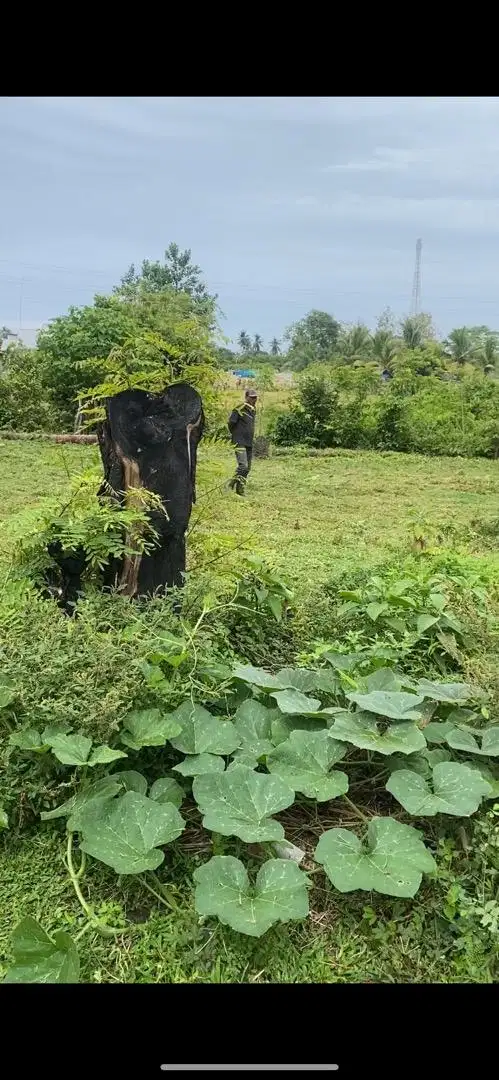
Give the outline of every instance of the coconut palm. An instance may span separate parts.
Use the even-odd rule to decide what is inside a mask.
[[[476,359],[476,347],[466,327],[462,327],[451,331],[444,343],[447,354],[457,363],[463,365]]]
[[[338,347],[340,355],[347,361],[352,363],[358,360],[365,360],[372,354],[372,339],[368,328],[362,324],[357,324],[345,330],[341,334]]]
[[[247,353],[251,350],[251,341],[246,331],[242,330],[239,335],[238,340],[238,344],[242,352]]]

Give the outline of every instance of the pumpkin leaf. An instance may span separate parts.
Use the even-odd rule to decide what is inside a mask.
[[[251,885],[246,869],[239,859],[229,856],[215,856],[207,863],[195,870],[193,879],[196,883],[195,904],[197,912],[204,916],[214,916],[237,932],[259,938],[274,924],[295,919],[304,919],[308,914],[308,879],[294,862],[281,859],[270,859],[260,868],[254,885]]]
[[[233,724],[229,721],[225,721],[213,715],[201,706],[185,700],[171,715],[181,731],[169,740],[180,753],[198,755],[204,753],[223,755],[229,755],[239,746],[240,737]]]
[[[367,832],[367,841],[364,845],[352,831],[340,828],[329,830],[322,835],[315,851],[315,860],[321,864],[333,885],[340,891],[344,893],[356,890],[375,891],[391,896],[404,897],[414,897],[420,885],[423,872],[430,873],[436,869],[434,859],[426,848],[417,830],[390,818],[377,817],[370,821]]]
[[[236,836],[247,843],[280,840],[284,838],[284,830],[281,824],[273,819],[272,815],[292,805],[295,795],[291,787],[277,776],[258,773],[244,765],[234,764],[225,773],[205,775],[196,778],[193,783],[193,794],[203,816],[203,823],[206,830],[226,836]]]
[[[209,753],[202,753],[200,754],[187,756],[182,762],[173,767],[173,771],[179,772],[182,776],[192,777],[206,774],[223,772],[225,768],[225,763],[222,757]]]
[[[158,868],[164,859],[164,852],[157,849],[176,839],[184,829],[185,823],[177,808],[170,803],[162,804],[133,791],[129,791],[101,809],[99,813],[83,814],[80,822],[82,835],[81,848],[87,854],[110,866],[119,874],[135,874]]]
[[[156,780],[151,786],[148,797],[161,804],[170,803],[179,810],[185,797],[185,792],[179,783],[173,777],[164,777]]]
[[[463,704],[467,702],[475,696],[472,689],[469,685],[462,683],[440,683],[431,681],[423,678],[419,680],[417,684],[418,692],[424,696],[438,702],[443,702],[451,704]]]
[[[121,740],[128,746],[137,751],[146,746],[164,746],[169,739],[179,734],[182,726],[170,715],[165,715],[157,708],[141,710],[136,710],[129,713],[124,720],[124,730],[121,734]]]
[[[333,766],[346,755],[346,747],[339,742],[334,741],[327,730],[314,733],[295,730],[290,735],[288,739],[280,744],[267,759],[267,765],[272,774],[278,775],[296,791],[300,792],[309,798],[319,801],[328,801],[346,793],[348,789],[348,776],[343,772],[333,770]]]
[[[443,762],[434,767],[431,782],[410,770],[394,771],[388,781],[385,787],[409,813],[418,816],[434,816],[439,813],[462,817],[471,816],[479,807],[483,797],[490,793],[490,785],[477,773],[467,766],[453,762]]]
[[[497,724],[481,730],[480,733],[475,735],[463,728],[455,728],[449,732],[446,739],[447,743],[451,748],[473,754],[490,757],[495,757],[499,756],[499,724]]]
[[[12,935],[12,949],[14,956],[14,962],[4,978],[4,983],[57,983],[74,984],[79,982],[79,959],[76,947],[70,936],[62,931],[57,931],[51,938],[35,920],[28,916],[17,924]]]
[[[360,709],[372,712],[383,717],[402,721],[417,720],[421,719],[421,707],[424,698],[415,694],[397,691],[373,690],[366,694],[355,692],[346,695],[348,699],[358,705]]]
[[[320,700],[306,695],[295,689],[287,689],[275,692],[272,692],[270,696],[274,698],[279,709],[282,713],[290,715],[299,715],[316,714],[321,708],[321,704]]]
[[[412,721],[393,724],[384,732],[378,721],[367,713],[346,713],[337,716],[334,723],[329,729],[329,735],[333,740],[348,742],[360,748],[378,752],[385,755],[390,755],[394,753],[410,754],[423,749],[427,745],[424,735]]]

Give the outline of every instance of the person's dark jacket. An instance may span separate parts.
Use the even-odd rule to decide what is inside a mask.
[[[252,448],[254,437],[256,411],[255,407],[246,402],[240,406],[233,410],[228,421],[228,427],[231,434],[233,444],[241,447]]]

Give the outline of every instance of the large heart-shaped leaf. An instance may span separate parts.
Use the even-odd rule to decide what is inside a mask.
[[[426,848],[417,830],[393,819],[377,817],[370,821],[367,832],[367,843],[363,844],[353,832],[340,828],[329,830],[322,835],[315,851],[315,860],[323,865],[327,876],[338,890],[345,893],[359,889],[369,891],[373,890],[390,896],[413,897],[419,888],[423,873],[430,873],[436,869],[434,859]]]
[[[282,689],[290,688],[298,690],[306,694],[310,693],[316,688],[318,672],[302,668],[295,669],[291,668],[284,668],[279,670],[276,677],[279,682]]]
[[[233,677],[244,682],[264,690],[277,690],[282,689],[282,684],[278,677],[268,672],[261,668],[257,668],[250,665],[243,665],[237,662],[233,668]]]
[[[118,759],[128,757],[125,752],[112,748],[105,744],[92,748],[92,750],[86,763],[90,767],[100,764],[107,764]]]
[[[157,708],[131,711],[124,720],[124,730],[121,735],[122,741],[131,748],[139,750],[145,746],[164,746],[169,739],[179,734],[182,726],[170,715],[165,715]]]
[[[326,729],[326,716],[322,719],[310,717],[296,716],[278,714],[276,718],[272,721],[271,732],[271,738],[274,747],[288,739],[292,730],[299,730],[314,732],[321,731]]]
[[[484,795],[484,800],[499,799],[499,777],[497,770],[493,771],[490,767],[481,762],[469,762],[468,766],[471,770],[476,772],[489,784],[490,792],[486,795]]]
[[[184,791],[180,784],[172,777],[164,777],[156,780],[152,785],[149,792],[149,798],[161,804],[170,803],[179,809],[185,797]]]
[[[185,777],[205,775],[211,773],[219,773],[224,771],[225,765],[223,758],[215,754],[205,753],[195,755],[189,755],[172,769]]]
[[[66,734],[58,733],[51,736],[44,732],[43,737],[49,744],[53,754],[63,765],[92,767],[101,764],[106,764],[110,762],[128,756],[123,751],[115,750],[106,745],[99,746],[92,749],[92,740],[87,736],[76,734]]]
[[[156,869],[164,859],[164,852],[157,849],[175,840],[184,829],[185,823],[176,807],[170,803],[163,804],[132,791],[128,791],[124,795],[103,808],[100,814],[83,815],[81,823],[82,841],[79,846],[89,855],[110,866],[119,874],[133,874]]]
[[[452,722],[446,721],[432,721],[423,727],[424,736],[427,742],[432,744],[441,745],[445,744],[449,733],[454,730],[455,726]]]
[[[76,947],[70,936],[62,931],[56,931],[52,939],[32,917],[25,917],[15,928],[12,935],[12,949],[14,956],[14,962],[4,979],[4,983],[58,983],[73,984],[79,982],[79,959]]]
[[[392,773],[385,787],[408,812],[416,816],[434,816],[439,813],[443,813],[465,818],[476,812],[482,800],[490,791],[490,786],[477,772],[464,765],[452,762],[442,762],[433,769],[431,784],[425,778],[410,770],[403,770]]]
[[[292,715],[304,715],[317,713],[321,708],[321,704],[320,700],[306,695],[300,691],[295,689],[287,689],[271,693],[280,711],[285,714]]]
[[[252,843],[284,839],[284,830],[281,824],[273,819],[272,815],[287,808],[294,802],[295,794],[291,787],[277,776],[258,773],[243,765],[235,764],[224,773],[197,777],[193,783],[193,794],[203,816],[203,824],[207,830],[227,836],[237,836],[246,843]]]
[[[388,755],[395,753],[411,754],[425,747],[426,741],[422,732],[410,721],[391,724],[385,732],[374,717],[366,713],[347,713],[342,716],[338,715],[328,733],[334,740],[350,742],[354,746]]]
[[[462,683],[440,683],[431,681],[423,678],[419,680],[417,684],[418,692],[425,697],[429,698],[438,702],[443,702],[453,704],[463,704],[467,702],[475,696],[472,689],[469,685]]]
[[[141,794],[145,795],[148,787],[148,783],[145,777],[135,770],[125,770],[110,774],[108,779],[120,782],[124,790],[130,790],[139,792]]]
[[[499,723],[482,730],[479,735],[475,736],[471,732],[461,728],[455,728],[448,733],[446,740],[448,745],[454,749],[483,756],[494,757],[499,756]]]
[[[204,916],[214,916],[237,932],[259,938],[275,923],[304,918],[308,915],[307,877],[292,860],[270,859],[259,870],[254,886],[250,884],[247,872],[240,860],[231,856],[215,856],[207,863],[196,869],[193,876],[196,883],[195,904],[197,912]]]
[[[272,721],[279,715],[278,710],[269,708],[254,699],[248,699],[239,706],[234,716],[234,725],[239,735],[241,750],[237,752],[238,757],[243,753],[257,760],[268,755],[273,750],[272,735]]]
[[[314,733],[294,730],[285,742],[280,743],[267,760],[267,765],[272,773],[278,775],[296,791],[318,801],[328,801],[346,793],[348,789],[348,777],[344,772],[332,770],[333,766],[345,756],[346,748],[342,743],[334,741],[327,730]]]
[[[201,706],[185,700],[171,715],[180,726],[180,733],[170,740],[175,749],[186,754],[197,754],[208,753],[222,755],[229,755],[239,746],[240,737],[231,721],[223,721],[218,717],[214,716]]]
[[[359,691],[368,694],[372,692],[383,691],[387,691],[391,693],[397,693],[401,691],[402,685],[401,679],[390,667],[383,667],[377,669],[360,680]]]
[[[27,752],[45,753],[50,749],[50,745],[40,734],[36,729],[28,728],[10,734],[9,739],[10,745]]]
[[[400,721],[419,720],[422,714],[421,708],[424,698],[415,694],[397,691],[373,690],[366,694],[355,692],[346,695],[349,700],[357,704],[359,708],[376,714],[380,716]]]

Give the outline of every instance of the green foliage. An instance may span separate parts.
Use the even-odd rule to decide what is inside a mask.
[[[230,856],[216,856],[195,871],[197,912],[204,916],[214,916],[236,931],[254,937],[261,937],[274,923],[306,918],[308,912],[307,877],[294,863],[279,859],[271,859],[262,865],[256,878],[255,885],[251,886],[247,872],[240,860]]]
[[[97,814],[93,803],[88,803],[78,818],[78,831],[82,833],[81,850],[114,869],[118,874],[134,874],[157,868],[164,860],[164,852],[157,849],[176,839],[184,829],[185,823],[178,810],[173,804],[151,799],[134,791],[127,791],[124,795],[103,807],[99,804]]]
[[[363,843],[356,835],[342,828],[329,830],[322,835],[315,851],[315,858],[324,868],[333,885],[341,892],[349,892],[355,890],[375,891],[392,896],[413,897],[419,888],[423,873],[432,873],[436,868],[435,861],[425,846],[417,830],[393,819],[376,817],[370,821],[367,831],[367,843]]]
[[[79,979],[79,961],[77,949],[70,936],[63,931],[57,931],[52,939],[34,919],[27,917],[16,926],[12,935],[12,949],[14,956],[14,962],[5,978],[3,983],[77,983]]]

